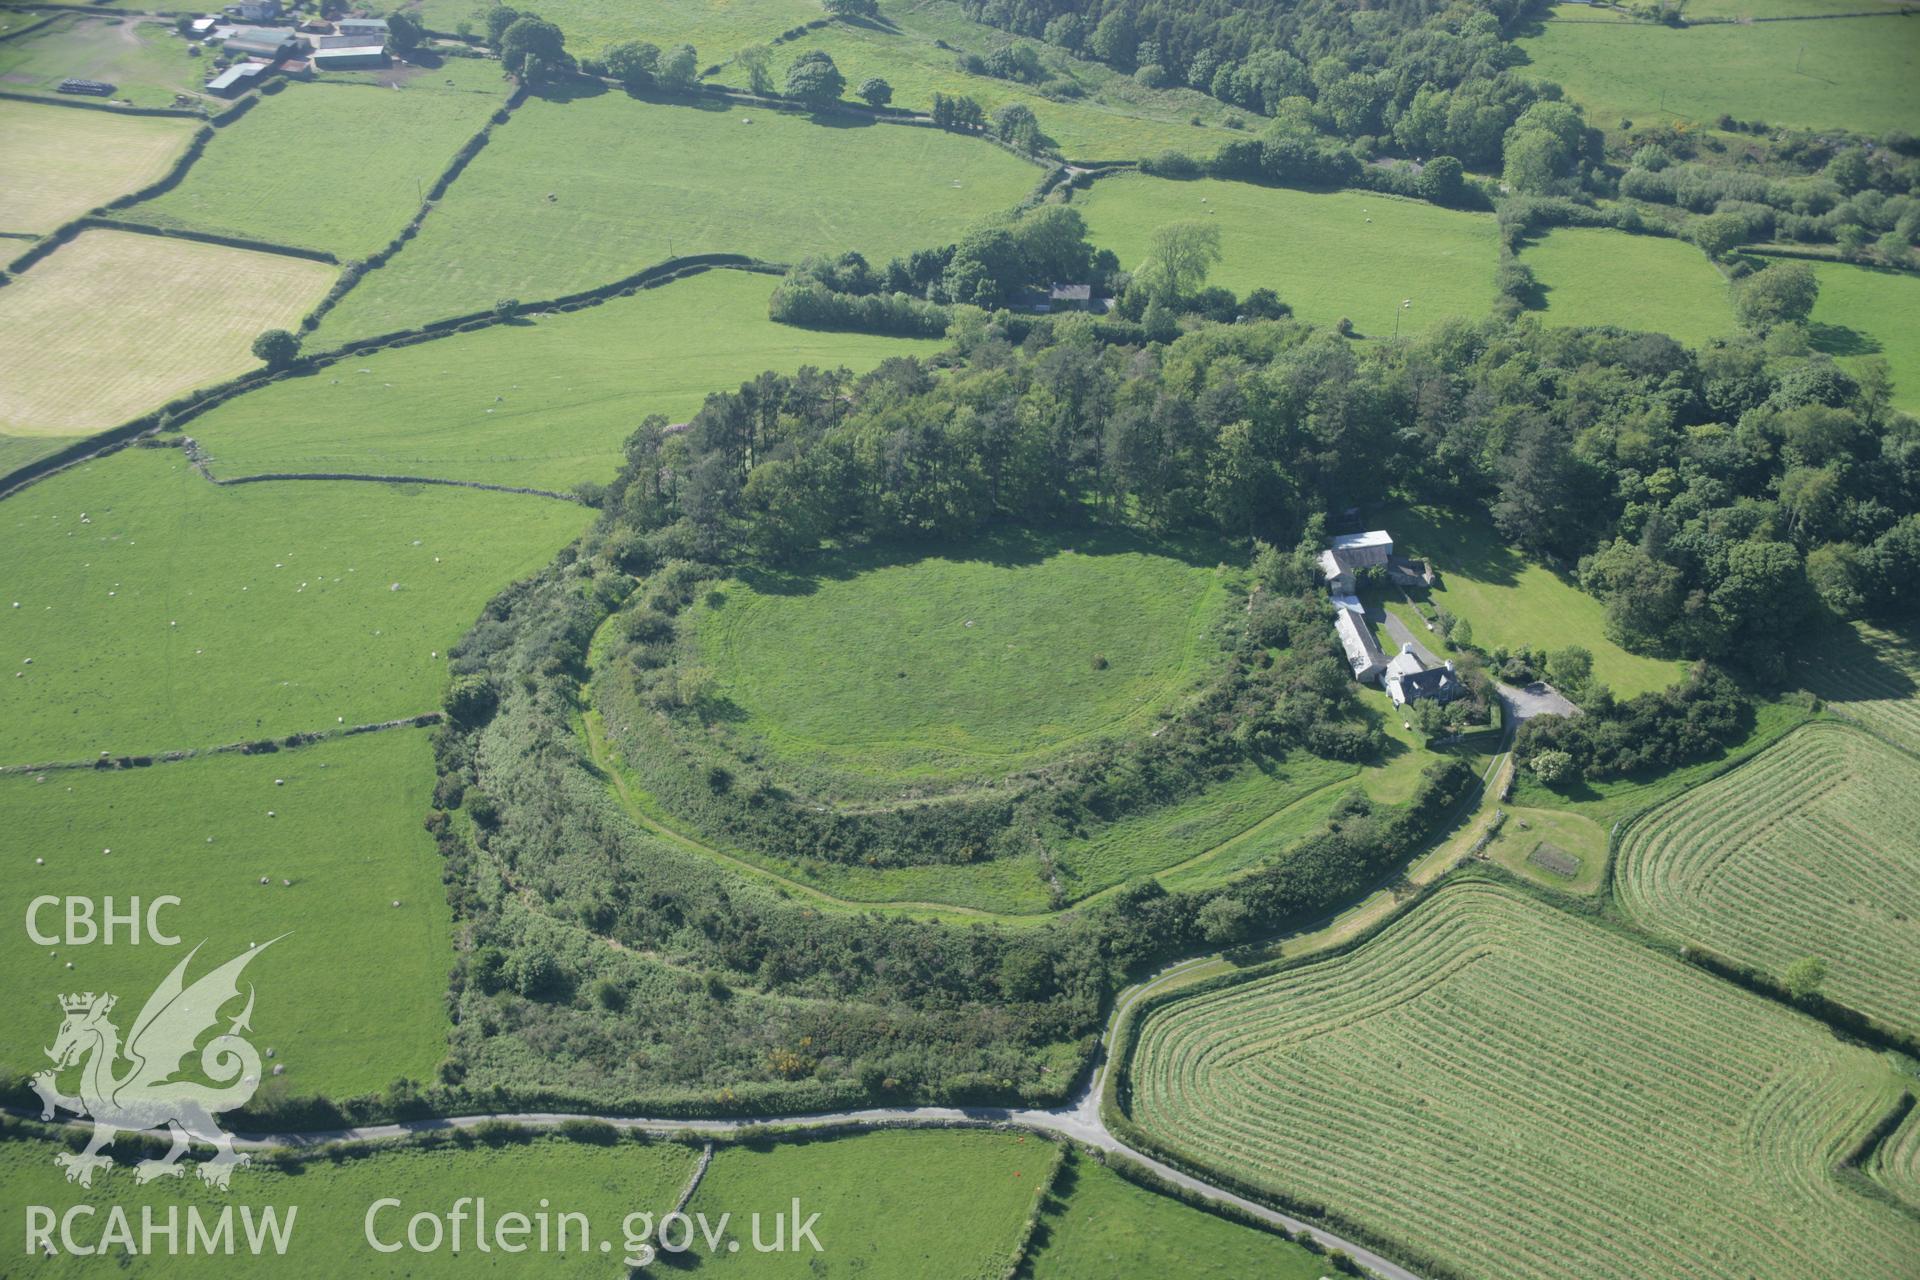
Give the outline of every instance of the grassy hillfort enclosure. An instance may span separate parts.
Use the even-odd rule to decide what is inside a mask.
[[[1214,278],[1240,293],[1262,287],[1273,289],[1304,318],[1326,326],[1345,316],[1364,337],[1387,337],[1398,331],[1417,332],[1449,317],[1482,315],[1491,303],[1496,230],[1491,217],[1442,209],[1430,204],[1361,192],[1315,193],[1206,179],[1186,182],[1130,176],[1100,182],[1077,201],[1099,246],[1116,251],[1126,269],[1136,269],[1147,255],[1150,233],[1158,226],[1189,218],[1218,224],[1224,254]]]
[[[1896,1100],[1902,1079],[1878,1054],[1841,1043],[1822,1027],[1637,944],[1504,889],[1470,882],[1448,887],[1354,951],[1168,1004],[1146,1016],[1129,1073],[1133,1114],[1158,1143],[1203,1166],[1230,1168],[1255,1185],[1316,1202],[1455,1269],[1488,1277],[1557,1277],[1575,1257],[1584,1276],[1643,1275],[1647,1267],[1713,1277],[1774,1271],[1785,1257],[1798,1276],[1896,1274],[1920,1244],[1920,1223],[1837,1182],[1829,1168]],[[1573,1217],[1551,1188],[1579,1188],[1583,1212]],[[1815,1219],[1834,1228],[1814,1235],[1792,1225]]]
[[[575,312],[535,315],[504,325],[350,359],[233,400],[192,422],[186,429],[203,446],[216,476],[269,472],[350,471],[435,477],[564,490],[577,483],[610,479],[626,436],[650,413],[685,422],[712,391],[736,386],[766,370],[845,366],[862,371],[893,355],[931,355],[939,345],[927,340],[820,332],[773,324],[766,316],[769,276],[719,269]]]
[[[448,911],[432,840],[418,822],[418,794],[432,786],[432,754],[425,729],[398,729],[263,755],[227,754],[127,771],[70,770],[0,776],[0,804],[9,816],[8,849],[45,859],[15,877],[35,894],[143,900],[171,893],[184,901],[160,917],[209,963],[223,963],[255,943],[287,932],[251,966],[262,992],[253,1023],[287,1073],[276,1086],[299,1095],[352,1096],[381,1090],[398,1075],[425,1078],[445,1053],[444,970],[451,961]],[[0,1034],[0,1062],[10,1076],[39,1069],[59,1015],[51,993],[62,984],[134,993],[158,980],[155,946],[37,946],[22,929],[0,935],[0,958],[28,989],[47,989],[44,1007],[26,1004]],[[41,912],[42,933],[61,934],[62,907]],[[378,1034],[339,1036],[340,1026],[380,1027]]]
[[[450,58],[441,67],[366,83],[325,82],[294,86],[260,103],[241,128],[223,128],[178,187],[124,212],[130,220],[331,252],[344,261],[364,257],[387,245],[419,208],[425,192],[455,153],[503,103],[509,90],[493,63]],[[367,130],[378,132],[382,145],[370,149],[364,141]]]
[[[217,487],[197,475],[178,451],[137,450],[96,461],[42,483],[0,506],[0,527],[16,554],[0,623],[22,675],[0,688],[0,762],[21,764],[195,748],[414,716],[435,709],[447,680],[447,650],[493,591],[542,563],[582,528],[590,514],[574,504],[542,498],[455,489],[324,482]]]
[[[812,575],[728,584],[692,622],[699,660],[713,670],[717,694],[740,708],[740,729],[809,776],[847,777],[846,786],[931,783],[1019,771],[1092,737],[1141,732],[1195,683],[1206,669],[1206,635],[1226,602],[1218,572],[1097,536],[1067,545],[1048,539],[1003,539],[930,559],[885,548],[859,560],[826,562]],[[862,642],[849,648],[843,621],[861,618]]]
[[[1909,0],[1693,0],[1662,6],[1139,0],[244,0],[206,12],[102,3],[0,7],[0,895],[0,1216],[26,1225],[0,1275],[719,1276],[888,1280],[1565,1280],[1912,1280],[1920,1230],[1920,15]],[[511,1253],[479,1225],[585,1214],[592,1243]],[[634,1258],[633,1218],[674,1212],[686,1251]],[[226,1215],[233,1249],[170,1249],[159,1231]],[[256,1238],[265,1206],[299,1221],[281,1248]]]
[[[73,435],[102,430],[159,407],[170,398],[256,367],[249,345],[263,329],[290,326],[326,293],[337,272],[325,263],[204,243],[114,230],[85,230],[0,290],[0,361],[10,372],[0,390],[0,429],[12,435]]]
[[[42,234],[106,201],[137,190],[163,177],[194,131],[192,121],[162,117],[115,117],[104,113],[0,99],[0,130],[9,140],[0,158],[0,232]]]
[[[1011,207],[1037,183],[1041,172],[1002,151],[934,130],[814,119],[767,109],[648,103],[610,90],[568,100],[529,100],[497,133],[431,214],[405,252],[364,279],[326,318],[312,341],[325,347],[491,306],[503,296],[530,302],[601,285],[677,256],[721,251],[788,263],[808,254],[857,249],[876,261],[954,236],[984,215]]]

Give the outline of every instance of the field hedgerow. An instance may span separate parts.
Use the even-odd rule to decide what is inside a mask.
[[[1854,729],[1832,724],[1807,725],[1745,765],[1672,801],[1625,829],[1613,878],[1619,901],[1631,917],[1654,932],[1699,945],[1781,980],[1796,961],[1812,955],[1826,966],[1820,993],[1908,1035],[1920,1035],[1920,836],[1920,769],[1905,755]]]
[[[1132,1114],[1156,1140],[1188,1159],[1323,1207],[1455,1272],[1501,1280],[1577,1275],[1604,1280],[1659,1274],[1723,1277],[1841,1277],[1899,1273],[1920,1248],[1920,1222],[1835,1181],[1830,1164],[1889,1110],[1905,1085],[1884,1057],[1836,1039],[1825,1027],[1639,944],[1503,888],[1472,880],[1447,887],[1353,951],[1175,1001],[1148,1014],[1129,1062]]]

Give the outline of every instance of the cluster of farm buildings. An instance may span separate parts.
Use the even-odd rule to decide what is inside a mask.
[[[274,24],[282,21],[282,0],[243,0],[218,14],[197,18],[190,27],[193,38],[218,45],[231,64],[207,82],[208,91],[230,98],[254,86],[273,70],[302,78],[318,71],[376,68],[388,65],[388,21],[373,17],[343,17],[330,21],[315,18],[295,26]]]
[[[1320,554],[1319,565],[1334,606],[1336,633],[1356,681],[1381,684],[1396,707],[1423,700],[1450,702],[1466,691],[1451,661],[1429,668],[1407,643],[1391,659],[1381,650],[1357,593],[1361,572],[1378,569],[1391,584],[1430,587],[1436,579],[1429,565],[1395,556],[1392,537],[1384,529],[1336,536]]]

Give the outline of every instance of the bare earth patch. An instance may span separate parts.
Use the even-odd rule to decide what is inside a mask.
[[[293,327],[330,287],[336,268],[317,262],[208,244],[117,231],[89,230],[0,289],[0,366],[9,372],[0,383],[0,432],[17,435],[72,435],[109,428],[165,402],[169,398],[244,371],[255,364],[249,347],[261,330]]]

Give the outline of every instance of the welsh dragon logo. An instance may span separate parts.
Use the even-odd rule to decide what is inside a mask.
[[[57,1107],[94,1121],[94,1130],[84,1151],[55,1156],[69,1181],[90,1187],[94,1171],[112,1164],[102,1152],[121,1133],[169,1128],[173,1147],[162,1157],[139,1162],[134,1173],[138,1183],[184,1173],[179,1161],[194,1140],[216,1148],[213,1159],[198,1166],[199,1177],[212,1186],[227,1189],[234,1166],[248,1164],[251,1157],[234,1150],[232,1136],[218,1127],[213,1116],[244,1104],[258,1088],[262,1060],[254,1047],[238,1033],[249,1030],[255,996],[249,983],[245,1008],[199,1051],[200,1070],[215,1086],[180,1077],[182,1062],[205,1031],[217,1025],[221,1008],[239,996],[238,978],[248,963],[277,938],[256,946],[185,987],[183,978],[199,946],[188,953],[146,1001],[124,1040],[109,1017],[118,997],[88,992],[59,998],[65,1017],[53,1047],[45,1051],[55,1066],[32,1077],[31,1084],[42,1100],[42,1120],[51,1120]],[[59,1093],[57,1077],[83,1059],[78,1097]]]

